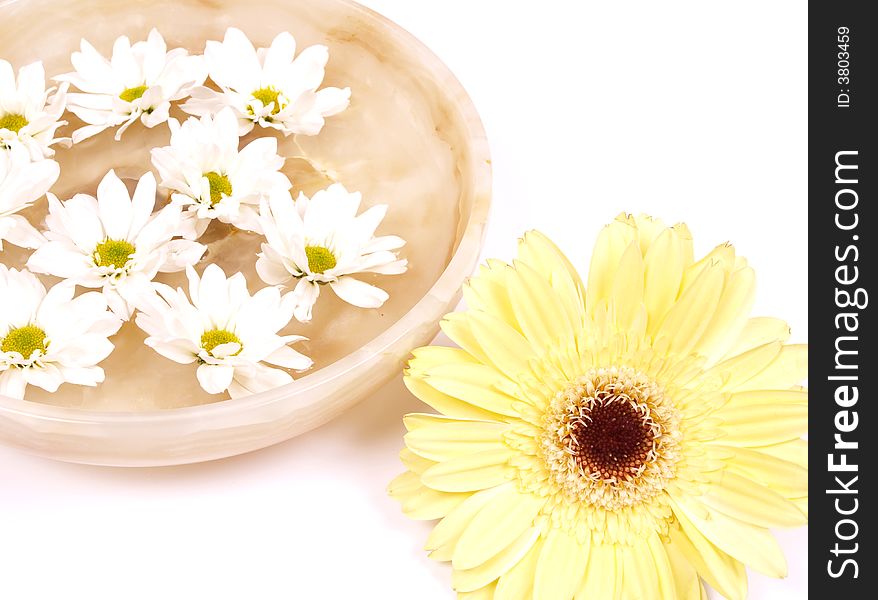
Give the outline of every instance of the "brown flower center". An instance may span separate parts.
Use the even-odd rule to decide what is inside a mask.
[[[679,413],[662,388],[648,377],[629,368],[596,368],[573,381],[564,389],[556,393],[546,410],[541,453],[554,481],[570,500],[614,511],[646,501],[660,493],[674,473],[676,463],[679,459],[680,421]]]
[[[599,474],[605,480],[625,480],[633,478],[640,474],[650,457],[656,438],[656,425],[649,414],[638,411],[632,403],[619,400],[610,389],[598,393],[594,402],[582,407],[578,415],[571,417],[569,446],[583,472]]]

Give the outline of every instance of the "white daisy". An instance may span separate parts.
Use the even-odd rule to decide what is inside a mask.
[[[180,207],[170,205],[152,215],[156,196],[156,180],[151,172],[140,177],[132,198],[124,184],[111,169],[101,181],[97,190],[97,198],[81,193],[63,203],[53,195],[49,195],[49,213],[46,218],[48,242],[40,246],[29,258],[27,265],[30,270],[63,278],[87,288],[101,288],[108,304],[119,317],[128,320],[135,309],[154,296],[151,282],[158,272],[176,272],[196,263],[207,249],[204,245],[186,240],[173,240],[179,229],[181,217]]]
[[[181,125],[174,119],[169,120],[171,131],[170,146],[152,149],[152,161],[160,176],[162,187],[172,191],[171,200],[186,211],[184,218],[188,237],[197,238],[203,233],[212,218],[244,229],[260,232],[257,210],[261,198],[277,186],[287,191],[291,186],[289,179],[279,171],[285,160],[277,154],[277,140],[272,137],[256,139],[239,151],[238,146],[239,141],[237,119],[232,109],[226,108],[214,117],[207,115],[200,119],[190,118]]]
[[[60,171],[58,163],[50,159],[43,159],[33,162],[25,146],[17,144],[5,150],[0,149],[0,251],[4,240],[21,247],[34,248],[45,240],[30,224],[24,216],[15,214],[31,205],[45,194],[58,178]]]
[[[335,184],[309,198],[301,193],[293,203],[287,191],[277,190],[261,205],[261,224],[268,243],[263,244],[256,266],[259,276],[270,285],[284,284],[294,279],[299,280],[293,292],[296,319],[303,322],[308,321],[322,285],[328,285],[343,300],[358,307],[378,308],[390,297],[385,291],[353,277],[357,273],[401,274],[407,269],[407,260],[398,258],[395,251],[406,243],[397,236],[374,237],[375,230],[386,215],[387,205],[374,206],[357,216],[362,194],[348,192],[342,184]]]
[[[317,90],[324,78],[324,70],[329,56],[327,46],[317,45],[306,48],[295,59],[296,43],[292,35],[286,32],[277,35],[269,48],[256,49],[244,33],[237,28],[229,28],[226,32],[223,42],[207,41],[205,57],[210,77],[223,91],[217,92],[206,87],[199,87],[192,91],[192,98],[182,106],[185,111],[196,116],[214,114],[224,106],[233,107],[239,120],[241,136],[248,133],[257,123],[263,127],[276,129],[287,135],[294,134],[317,135],[324,125],[324,118],[341,112],[349,105],[351,89],[330,87]]]
[[[74,286],[57,284],[48,291],[32,273],[8,268],[0,263],[0,394],[23,400],[26,386],[32,384],[53,393],[64,382],[93,387],[104,380],[104,371],[97,364],[109,356],[115,346],[106,338],[118,332],[121,321],[107,310],[107,304],[100,294],[93,292],[86,293],[74,298]]]
[[[218,394],[227,390],[232,398],[263,391],[291,382],[293,378],[286,371],[266,366],[263,362],[294,370],[305,370],[313,364],[311,360],[287,345],[305,339],[296,335],[280,336],[276,334],[293,319],[291,302],[282,299],[279,290],[274,287],[265,288],[250,296],[244,276],[238,273],[227,279],[222,269],[211,263],[200,278],[192,267],[186,269],[189,282],[189,298],[181,288],[175,290],[165,284],[154,284],[158,294],[151,306],[145,307],[136,317],[136,324],[150,336],[144,342],[166,358],[182,364],[199,363],[196,374],[201,387],[210,394]]]
[[[17,81],[12,67],[8,61],[0,59],[0,146],[8,147],[18,142],[25,147],[34,161],[54,157],[54,150],[50,147],[55,144],[69,145],[70,138],[54,138],[56,130],[67,122],[59,120],[65,111],[67,83],[62,84],[59,88],[46,89],[44,68],[42,62],[34,62],[19,69]]]
[[[189,95],[191,89],[202,84],[207,76],[202,56],[189,56],[187,49],[177,48],[168,52],[164,39],[157,30],[153,29],[146,40],[132,44],[125,35],[115,40],[111,61],[104,58],[85,38],[81,42],[81,51],[71,54],[71,60],[76,71],[59,76],[56,80],[69,82],[84,93],[68,93],[68,109],[87,124],[73,133],[73,141],[77,143],[108,128],[121,125],[115,136],[117,141],[131,124],[140,119],[145,126],[150,128],[167,121],[171,101],[179,100]]]

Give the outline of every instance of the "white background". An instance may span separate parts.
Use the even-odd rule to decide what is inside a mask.
[[[806,18],[804,2],[613,2],[448,0],[370,0],[365,3],[408,29],[436,52],[459,77],[480,110],[492,144],[496,198],[484,256],[511,258],[517,236],[530,227],[549,233],[584,272],[596,231],[621,211],[648,212],[671,221],[686,220],[701,252],[730,239],[758,271],[760,287],[755,313],[785,317],[792,325],[796,341],[806,340]],[[452,598],[449,569],[430,562],[420,549],[430,525],[405,520],[383,489],[400,468],[396,455],[402,441],[401,415],[423,409],[396,381],[329,426],[263,452],[213,463],[169,469],[125,470],[57,464],[0,448],[0,596],[3,600],[108,599],[322,599],[365,598],[436,600]],[[777,600],[806,598],[806,531],[779,533],[790,562],[790,577],[782,582],[751,575],[751,598]]]

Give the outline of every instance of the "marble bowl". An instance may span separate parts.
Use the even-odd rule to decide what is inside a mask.
[[[298,189],[310,193],[335,179],[364,194],[364,205],[385,203],[391,206],[380,234],[398,234],[409,240],[404,252],[412,267],[408,273],[379,282],[392,296],[384,308],[357,312],[330,297],[315,309],[315,322],[294,330],[313,339],[302,349],[317,360],[314,369],[287,386],[235,400],[205,396],[196,385],[193,368],[164,360],[142,344],[143,334],[130,323],[113,340],[117,350],[103,363],[108,381],[94,389],[65,385],[54,395],[30,387],[24,401],[0,396],[0,443],[49,458],[91,464],[121,466],[161,466],[213,460],[263,448],[316,428],[370,395],[399,373],[412,348],[428,343],[438,331],[438,320],[458,302],[462,282],[475,269],[483,240],[491,193],[490,159],[484,131],[472,103],[449,70],[415,38],[385,18],[348,0],[0,0],[0,12],[7,34],[0,38],[0,55],[16,68],[41,59],[49,76],[69,71],[69,56],[83,36],[108,55],[114,38],[125,33],[134,41],[144,39],[153,26],[159,29],[170,45],[200,52],[206,39],[219,39],[232,24],[244,30],[257,46],[267,46],[278,32],[291,31],[301,48],[320,42],[331,49],[325,85],[350,86],[353,93],[351,108],[328,121],[323,133],[311,139],[279,138],[281,155],[290,157],[303,151],[310,161],[288,160],[285,169]],[[136,125],[115,145],[110,132],[58,154],[63,174],[52,191],[64,199],[78,192],[94,193],[99,177],[111,168],[131,181],[149,168],[148,148],[166,144],[166,133]],[[229,272],[244,271],[253,292],[259,284],[252,267],[258,240],[250,234],[222,233],[210,242],[211,258]],[[29,254],[6,244],[1,260],[9,266],[21,267]],[[26,215],[38,227],[46,212],[44,199]],[[70,129],[78,125],[70,114]]]

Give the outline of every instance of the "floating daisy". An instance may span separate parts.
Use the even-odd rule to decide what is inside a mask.
[[[48,291],[32,273],[8,268],[0,263],[0,394],[23,400],[28,383],[54,393],[64,382],[93,387],[104,380],[104,370],[97,365],[111,353],[114,347],[107,338],[118,331],[121,321],[108,311],[104,298],[96,292],[86,293],[74,298],[74,287],[62,284],[55,285]]]
[[[296,42],[292,35],[286,32],[277,35],[269,48],[256,49],[244,33],[236,28],[229,28],[226,32],[223,42],[207,41],[204,55],[211,79],[221,88],[220,92],[202,86],[192,91],[192,98],[181,107],[187,112],[197,116],[215,114],[224,106],[232,106],[239,120],[241,136],[247,133],[258,123],[261,127],[277,129],[287,135],[294,134],[317,135],[323,127],[325,118],[339,113],[346,109],[350,100],[350,89],[329,87],[317,90],[324,78],[324,69],[329,57],[327,47],[320,45],[308,47],[295,58]]]
[[[32,161],[29,152],[21,145],[17,144],[5,150],[0,149],[0,251],[4,240],[21,247],[34,248],[45,240],[23,215],[14,214],[32,205],[37,200],[43,197],[59,176],[60,171],[58,163],[50,159]]]
[[[44,68],[42,62],[35,62],[20,68],[17,81],[12,66],[8,61],[0,59],[0,147],[9,147],[14,144],[22,144],[28,151],[32,160],[37,161],[54,156],[54,150],[50,147],[55,144],[69,145],[70,138],[54,138],[56,130],[67,122],[60,119],[65,109],[67,84],[63,84],[58,88],[46,89]]]
[[[228,278],[219,266],[211,263],[200,278],[192,267],[187,269],[189,296],[181,289],[175,290],[165,284],[154,284],[160,297],[136,316],[136,324],[150,336],[144,342],[166,358],[182,364],[198,363],[196,374],[201,387],[208,393],[219,394],[226,391],[234,398],[267,390],[291,382],[293,378],[286,371],[261,364],[266,363],[290,369],[305,370],[311,366],[312,360],[287,346],[305,338],[294,335],[278,336],[277,332],[287,325],[292,318],[292,304],[282,299],[277,287],[265,288],[250,296],[244,276],[238,273]]]
[[[135,309],[154,296],[151,282],[158,272],[176,272],[196,263],[207,249],[201,244],[186,240],[173,239],[180,229],[181,212],[179,207],[170,205],[153,214],[156,195],[156,181],[151,172],[140,177],[132,198],[123,182],[110,170],[98,185],[97,198],[81,193],[63,203],[50,193],[46,235],[47,241],[29,257],[27,267],[34,272],[57,276],[87,288],[101,288],[108,304],[119,317],[128,320]]]
[[[168,51],[165,41],[157,29],[152,29],[147,40],[131,44],[126,36],[118,37],[114,43],[111,61],[104,58],[85,38],[81,42],[81,50],[72,54],[71,58],[75,71],[55,78],[59,81],[69,82],[84,93],[68,93],[68,109],[87,124],[73,133],[73,141],[77,143],[99,133],[105,129],[120,126],[114,138],[118,141],[126,129],[138,119],[149,129],[168,120],[170,102],[187,97],[193,87],[201,85],[207,76],[202,56],[190,56],[184,48],[178,48]]]
[[[784,344],[790,331],[783,321],[748,317],[754,293],[754,273],[729,245],[720,246],[696,263],[686,226],[666,228],[659,221],[622,216],[599,235],[586,288],[562,253],[540,233],[527,233],[512,266],[491,260],[465,288],[468,310],[447,315],[442,328],[461,348],[429,347],[416,350],[404,379],[411,392],[442,414],[409,414],[402,460],[409,470],[390,484],[389,491],[413,519],[441,519],[425,544],[432,558],[453,563],[452,583],[462,598],[604,599],[609,598],[705,599],[702,579],[730,600],[747,596],[746,565],[773,578],[786,574],[784,555],[769,529],[806,524],[807,496],[806,445],[807,391],[797,385],[806,375],[806,346]]]
[[[277,140],[271,137],[256,139],[239,151],[238,123],[233,110],[227,107],[214,117],[207,115],[200,119],[190,118],[181,125],[174,119],[169,120],[171,131],[170,146],[152,149],[152,161],[160,176],[162,186],[172,192],[171,199],[185,210],[186,229],[189,237],[200,237],[212,218],[244,229],[261,232],[257,210],[261,199],[276,187],[287,191],[291,186],[289,179],[279,171],[285,160],[277,154]]]
[[[293,203],[287,191],[277,190],[261,205],[261,223],[267,242],[263,244],[256,268],[261,279],[271,285],[285,284],[294,280],[298,281],[292,293],[295,303],[295,316],[300,322],[310,321],[313,308],[322,285],[328,285],[339,298],[355,306],[366,308],[379,308],[389,297],[385,291],[352,276],[359,273],[373,273],[391,275],[403,273],[407,267],[407,260],[399,259],[395,251],[406,243],[397,236],[375,236],[375,230],[386,215],[387,205],[374,206],[357,216],[362,194],[348,192],[342,184],[335,184],[309,198],[302,193]]]

